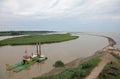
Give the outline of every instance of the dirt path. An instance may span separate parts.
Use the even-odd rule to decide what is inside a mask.
[[[101,61],[98,65],[98,66],[93,69],[89,76],[88,76],[84,79],[96,79],[100,73],[103,69],[106,64],[111,61],[115,61],[116,63],[117,59],[113,57],[113,56],[108,53],[107,53],[101,57],[102,60]]]

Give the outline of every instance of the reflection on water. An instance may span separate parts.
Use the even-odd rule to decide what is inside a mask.
[[[13,64],[21,60],[22,60],[23,55],[25,55],[24,51],[27,50],[29,55],[37,50],[35,45],[30,45],[14,46],[6,46],[0,47],[0,79],[32,79],[34,77],[39,76],[53,69],[53,65],[55,61],[60,60],[61,60],[65,63],[67,63],[75,59],[80,58],[84,58],[93,55],[95,51],[101,49],[108,44],[107,39],[101,37],[91,36],[87,35],[79,34],[79,39],[69,41],[65,42],[50,44],[46,44],[42,45],[42,54],[43,54],[49,58],[45,61],[40,63],[36,63],[32,65],[28,68],[21,71],[17,73],[10,71],[6,71],[5,64]]]
[[[43,62],[34,64],[34,66],[31,66],[27,68],[20,72],[16,73],[11,71],[7,71],[5,72],[6,78],[7,79],[24,79],[22,78],[26,79],[30,79],[35,76],[34,75],[34,74],[39,73],[39,74],[45,69],[41,69],[43,68],[42,65],[46,63],[45,62],[44,60]],[[31,69],[36,69],[34,71]],[[31,70],[32,70],[32,71],[31,72]],[[20,75],[20,76],[19,77],[19,75]]]

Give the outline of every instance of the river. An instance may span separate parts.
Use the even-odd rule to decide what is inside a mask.
[[[57,60],[61,60],[65,63],[71,62],[72,61],[78,58],[84,58],[93,55],[97,50],[101,49],[107,45],[108,43],[107,39],[102,37],[92,36],[86,34],[81,33],[77,34],[75,34],[79,36],[79,38],[74,40],[58,43],[49,44],[45,44],[41,46],[42,51],[42,55],[43,54],[49,58],[45,61],[41,63],[36,63],[34,64],[30,67],[26,69],[16,73],[11,71],[6,71],[6,67],[5,64],[13,64],[23,59],[23,55],[25,55],[25,50],[27,50],[28,54],[31,55],[31,53],[35,52],[36,50],[36,46],[34,45],[29,45],[11,46],[4,46],[0,47],[0,79],[32,79],[34,77],[39,76],[53,69],[54,68],[53,65]],[[4,39],[3,35],[2,38],[3,39]],[[1,37],[0,39],[1,41]]]
[[[116,42],[117,44],[115,46],[116,48],[120,48],[120,32],[91,32],[88,34],[93,34],[106,36],[113,38]]]

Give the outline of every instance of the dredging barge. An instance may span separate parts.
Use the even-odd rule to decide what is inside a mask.
[[[47,59],[48,58],[43,55],[41,55],[41,47],[40,43],[37,43],[36,45],[37,49],[37,53],[32,53],[32,55],[31,56],[27,55],[23,56],[23,60],[17,63],[12,65],[6,64],[6,69],[7,71],[11,71],[18,72],[28,67],[37,62],[41,62]],[[27,51],[24,52],[27,53]]]

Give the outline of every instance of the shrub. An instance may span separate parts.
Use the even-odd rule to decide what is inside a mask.
[[[87,63],[83,63],[82,65],[82,69],[88,68],[92,66],[92,64],[88,62]]]
[[[107,64],[99,75],[98,78],[101,79],[120,79],[120,64],[115,62],[110,63],[112,62],[109,63]]]
[[[63,67],[64,65],[65,64],[61,61],[59,60],[55,62],[54,66],[57,67]]]

